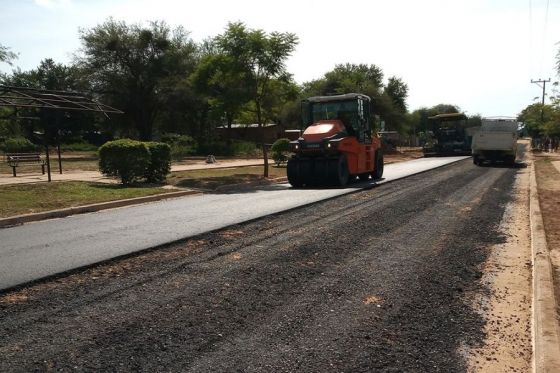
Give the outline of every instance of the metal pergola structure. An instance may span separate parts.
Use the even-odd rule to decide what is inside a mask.
[[[96,112],[105,114],[109,113],[122,114],[123,112],[110,106],[103,104],[85,96],[83,93],[67,91],[58,91],[24,87],[17,87],[0,85],[0,106],[19,108],[31,108],[66,111],[91,112]]]
[[[94,100],[79,92],[49,90],[27,87],[19,87],[0,85],[0,107],[10,107],[16,110],[21,109],[39,109],[52,111],[69,112],[88,112],[101,113],[108,117],[108,113],[115,114],[123,114],[122,111]],[[48,175],[48,181],[51,182],[51,173],[48,144],[48,140],[45,133],[45,142],[46,160]],[[58,152],[59,170],[62,174],[60,150],[60,143],[57,147]],[[28,118],[26,119],[37,119],[39,118]]]

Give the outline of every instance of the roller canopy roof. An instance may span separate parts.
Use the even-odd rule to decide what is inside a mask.
[[[355,93],[350,93],[341,95],[323,96],[316,96],[308,98],[302,101],[313,102],[322,102],[337,101],[357,99],[360,98],[364,100],[371,101],[370,97],[366,95]]]
[[[463,113],[449,113],[447,114],[439,114],[428,118],[428,119],[443,120],[454,120],[467,119],[467,116]]]

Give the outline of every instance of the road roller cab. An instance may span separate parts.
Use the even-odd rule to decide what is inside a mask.
[[[343,95],[311,97],[302,101],[302,118],[305,129],[299,139],[290,143],[291,150],[294,154],[288,162],[287,171],[289,183],[294,187],[332,185],[344,186],[349,180],[358,177],[362,180],[366,180],[370,177],[377,179],[382,178],[383,168],[383,157],[380,139],[372,130],[371,100],[367,95],[353,93]]]

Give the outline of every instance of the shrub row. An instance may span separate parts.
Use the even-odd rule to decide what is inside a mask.
[[[164,181],[171,168],[171,149],[168,144],[155,142],[143,142],[127,139],[123,139],[107,142],[99,148],[99,167],[101,172],[106,175],[120,177],[123,184],[127,184],[144,179],[148,182],[160,182]]]
[[[13,138],[9,138],[4,141],[0,146],[0,150],[1,150],[5,153],[17,153],[34,152],[39,151],[40,147],[34,144],[26,138],[22,137],[17,137]]]

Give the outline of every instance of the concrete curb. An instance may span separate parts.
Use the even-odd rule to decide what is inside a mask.
[[[66,217],[72,215],[93,212],[108,209],[132,205],[172,198],[195,194],[200,194],[200,192],[192,190],[187,190],[185,191],[171,192],[148,196],[113,201],[74,207],[31,214],[20,215],[12,217],[0,219],[0,228],[23,224],[25,223],[49,219]]]
[[[533,371],[537,373],[546,372],[560,372],[560,336],[558,323],[556,315],[557,312],[551,264],[539,201],[534,161],[532,161],[530,171],[530,219],[533,274],[532,334],[533,340]]]

